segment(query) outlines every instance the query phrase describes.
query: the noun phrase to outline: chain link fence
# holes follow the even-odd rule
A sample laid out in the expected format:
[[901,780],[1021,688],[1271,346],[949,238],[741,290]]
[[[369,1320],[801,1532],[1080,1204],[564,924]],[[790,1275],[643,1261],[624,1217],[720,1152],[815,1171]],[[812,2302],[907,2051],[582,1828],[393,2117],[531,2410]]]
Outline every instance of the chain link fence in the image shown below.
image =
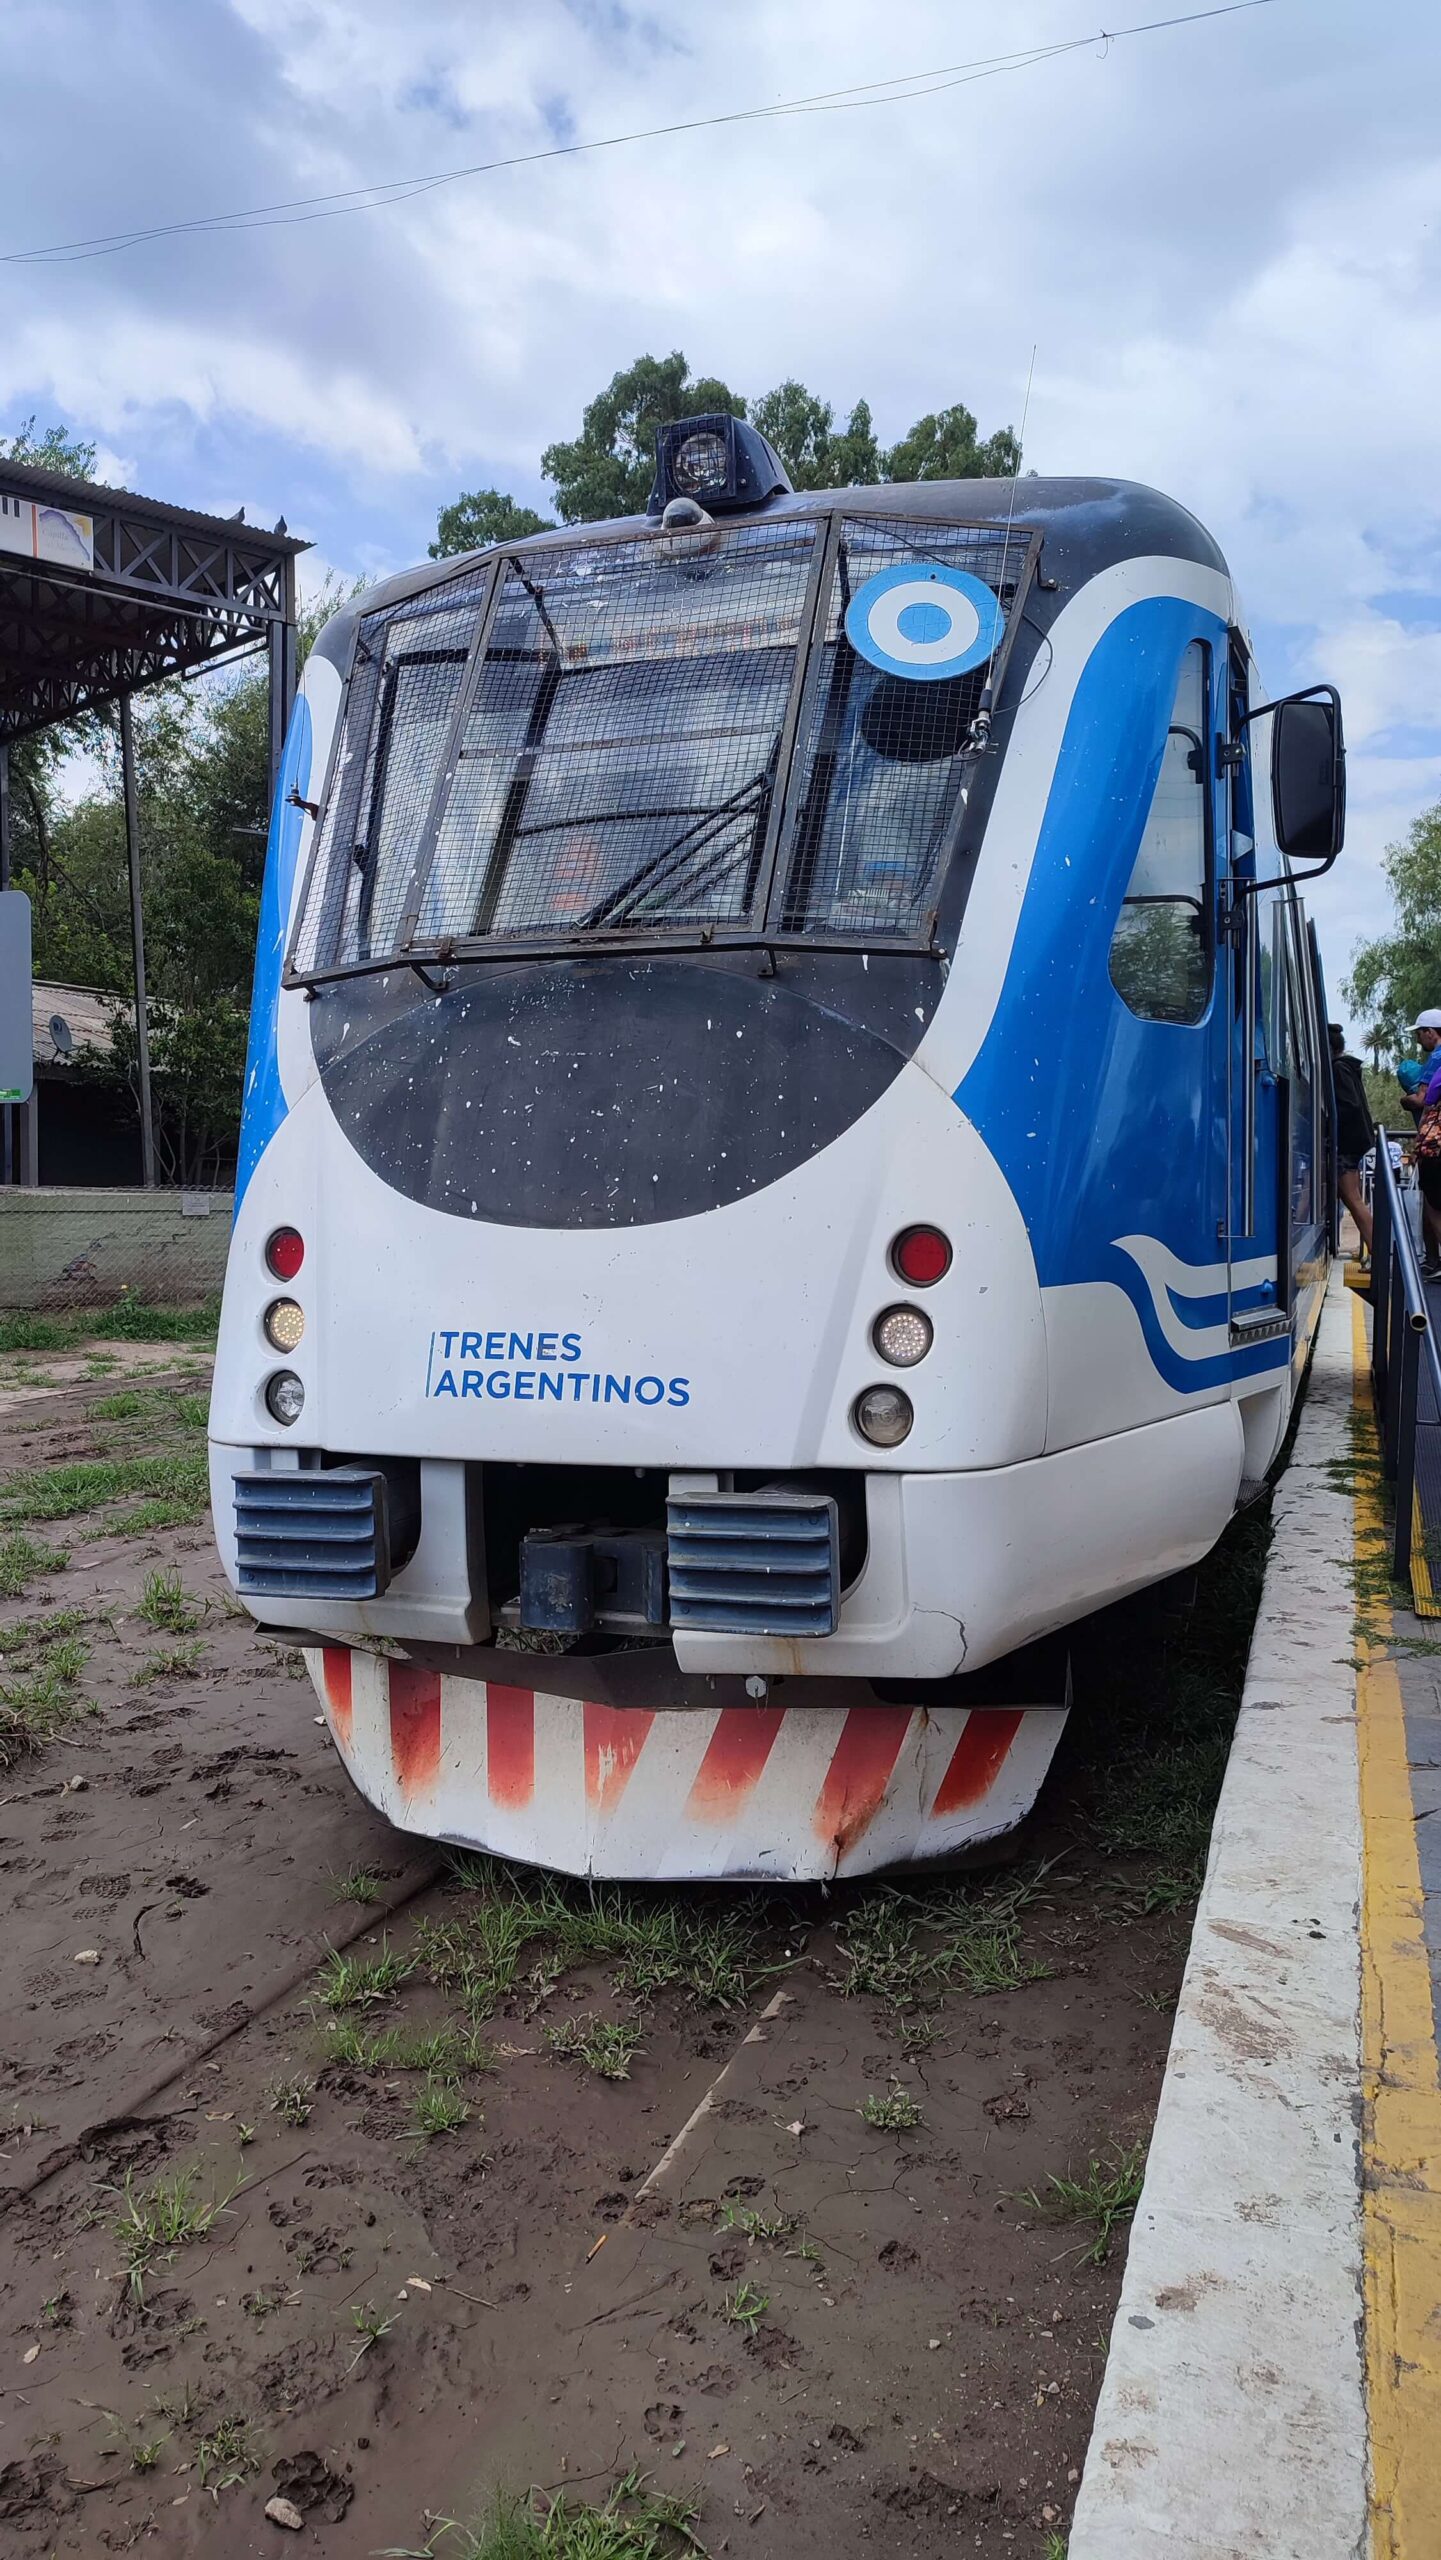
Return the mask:
[[154,1307],[200,1307],[218,1298],[222,1286],[233,1205],[231,1190],[143,1190],[45,1187],[0,1189],[0,1310],[64,1316],[113,1309],[128,1301]]

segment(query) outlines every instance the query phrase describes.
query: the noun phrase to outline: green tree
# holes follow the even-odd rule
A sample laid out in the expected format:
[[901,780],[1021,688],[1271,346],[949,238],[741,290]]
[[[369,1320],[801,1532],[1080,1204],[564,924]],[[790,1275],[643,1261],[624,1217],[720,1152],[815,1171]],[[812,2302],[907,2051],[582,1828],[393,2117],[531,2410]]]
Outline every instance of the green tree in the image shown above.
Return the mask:
[[[663,359],[642,355],[585,408],[579,437],[551,444],[541,456],[541,470],[552,484],[558,514],[568,525],[630,515],[643,511],[653,482],[656,430],[684,416],[720,410],[751,421],[770,440],[799,491],[951,477],[1010,476],[1020,467],[1019,443],[1008,426],[980,441],[975,416],[960,403],[921,418],[889,453],[879,447],[869,403],[859,399],[839,426],[833,406],[791,376],[751,404],[716,378],[691,379],[686,357],[678,351]],[[430,556],[439,557],[549,529],[548,521],[500,491],[465,492],[441,512]]]
[[95,442],[72,438],[62,426],[53,423],[40,437],[35,434],[36,421],[33,413],[10,438],[0,437],[0,460],[13,460],[81,479],[92,478],[96,457]]
[[[185,1005],[159,1000],[147,1006],[153,1124],[159,1182],[200,1188],[217,1182],[235,1155],[248,1027],[246,1009],[230,997],[214,996]],[[125,1085],[139,1113],[138,1054],[133,1010],[117,1001],[110,1015],[112,1045],[109,1053],[81,1052],[81,1070],[111,1086]]]
[[541,456],[541,470],[553,485],[558,513],[566,523],[588,522],[638,513],[644,510],[654,474],[656,428],[692,414],[726,411],[744,418],[747,403],[716,378],[690,379],[686,357],[677,350],[663,360],[645,355],[614,376],[609,386],[586,406],[578,439],[550,445]]
[[876,483],[882,477],[881,459],[868,404],[858,401],[841,431],[835,430],[833,408],[791,377],[760,398],[750,409],[751,422],[765,435],[782,458],[795,488],[804,490]]
[[1342,988],[1353,1013],[1374,1022],[1378,1047],[1395,1060],[1411,1052],[1410,1026],[1419,1010],[1441,1004],[1441,804],[1419,814],[1402,841],[1388,847],[1382,863],[1396,909],[1393,931],[1358,946]]
[[886,455],[882,477],[889,481],[902,482],[979,477],[1012,477],[1020,468],[1020,447],[1010,427],[1000,429],[983,442],[978,442],[976,418],[963,404],[956,405],[925,415]]
[[502,542],[513,541],[554,528],[554,519],[541,516],[506,493],[491,489],[460,494],[456,500],[439,511],[436,540],[427,547],[430,558],[442,558],[461,554]]

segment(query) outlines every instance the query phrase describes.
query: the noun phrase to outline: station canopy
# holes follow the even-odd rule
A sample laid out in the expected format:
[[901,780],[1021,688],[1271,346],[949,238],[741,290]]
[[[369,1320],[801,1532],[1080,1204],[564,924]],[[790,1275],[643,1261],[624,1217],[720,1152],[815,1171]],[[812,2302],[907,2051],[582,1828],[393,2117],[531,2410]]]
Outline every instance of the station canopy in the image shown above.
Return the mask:
[[286,710],[294,679],[295,555],[309,546],[287,534],[283,520],[270,531],[139,496],[19,462],[0,459],[0,747],[81,713],[100,709],[145,686],[269,648],[277,709]]

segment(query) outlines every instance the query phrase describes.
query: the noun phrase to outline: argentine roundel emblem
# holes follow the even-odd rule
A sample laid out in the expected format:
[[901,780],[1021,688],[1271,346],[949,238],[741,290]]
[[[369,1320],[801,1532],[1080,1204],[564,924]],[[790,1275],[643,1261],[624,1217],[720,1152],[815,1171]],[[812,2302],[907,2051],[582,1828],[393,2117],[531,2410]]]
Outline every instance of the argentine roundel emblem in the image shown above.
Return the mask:
[[1004,618],[998,597],[985,582],[971,574],[931,565],[899,565],[876,573],[857,589],[845,613],[846,636],[859,655],[887,674],[926,682],[961,676],[990,657],[1001,635]]

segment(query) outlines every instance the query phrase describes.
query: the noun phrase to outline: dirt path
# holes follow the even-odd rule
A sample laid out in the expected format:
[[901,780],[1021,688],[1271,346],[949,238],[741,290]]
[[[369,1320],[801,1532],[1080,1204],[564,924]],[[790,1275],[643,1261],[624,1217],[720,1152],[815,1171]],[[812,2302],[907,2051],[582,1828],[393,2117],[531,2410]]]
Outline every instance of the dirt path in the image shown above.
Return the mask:
[[[480,2515],[494,2490],[573,2481],[594,2497],[635,2461],[664,2489],[699,2495],[704,2548],[775,2560],[1046,2551],[1070,2511],[1118,2282],[1124,2223],[1098,2264],[1094,2220],[1051,2220],[1019,2199],[1145,2140],[1185,1945],[1185,1901],[1150,1860],[1112,1856],[1083,1750],[1056,1784],[1018,1870],[894,1893],[587,1896],[472,1860],[456,1871],[382,1824],[355,1799],[317,1722],[312,1693],[229,1612],[203,1523],[116,1534],[122,1496],[63,1522],[15,1521],[6,1534],[68,1547],[70,1562],[0,1605],[0,1674],[88,1642],[72,1691],[98,1706],[0,1774],[0,1855],[7,1961],[0,2265],[0,2548],[39,2553],[251,2554],[286,2541],[261,2511],[280,2487],[334,2560],[423,2544],[437,2516]],[[185,1447],[187,1400],[151,1380],[141,1413],[107,1419],[103,1390],[74,1388],[0,1422],[0,1475],[74,1465],[88,1447]],[[172,1570],[196,1624],[177,1635],[136,1614],[150,1576]],[[17,1645],[13,1631],[77,1611],[82,1627]],[[555,2044],[626,2066],[613,2081]]]

